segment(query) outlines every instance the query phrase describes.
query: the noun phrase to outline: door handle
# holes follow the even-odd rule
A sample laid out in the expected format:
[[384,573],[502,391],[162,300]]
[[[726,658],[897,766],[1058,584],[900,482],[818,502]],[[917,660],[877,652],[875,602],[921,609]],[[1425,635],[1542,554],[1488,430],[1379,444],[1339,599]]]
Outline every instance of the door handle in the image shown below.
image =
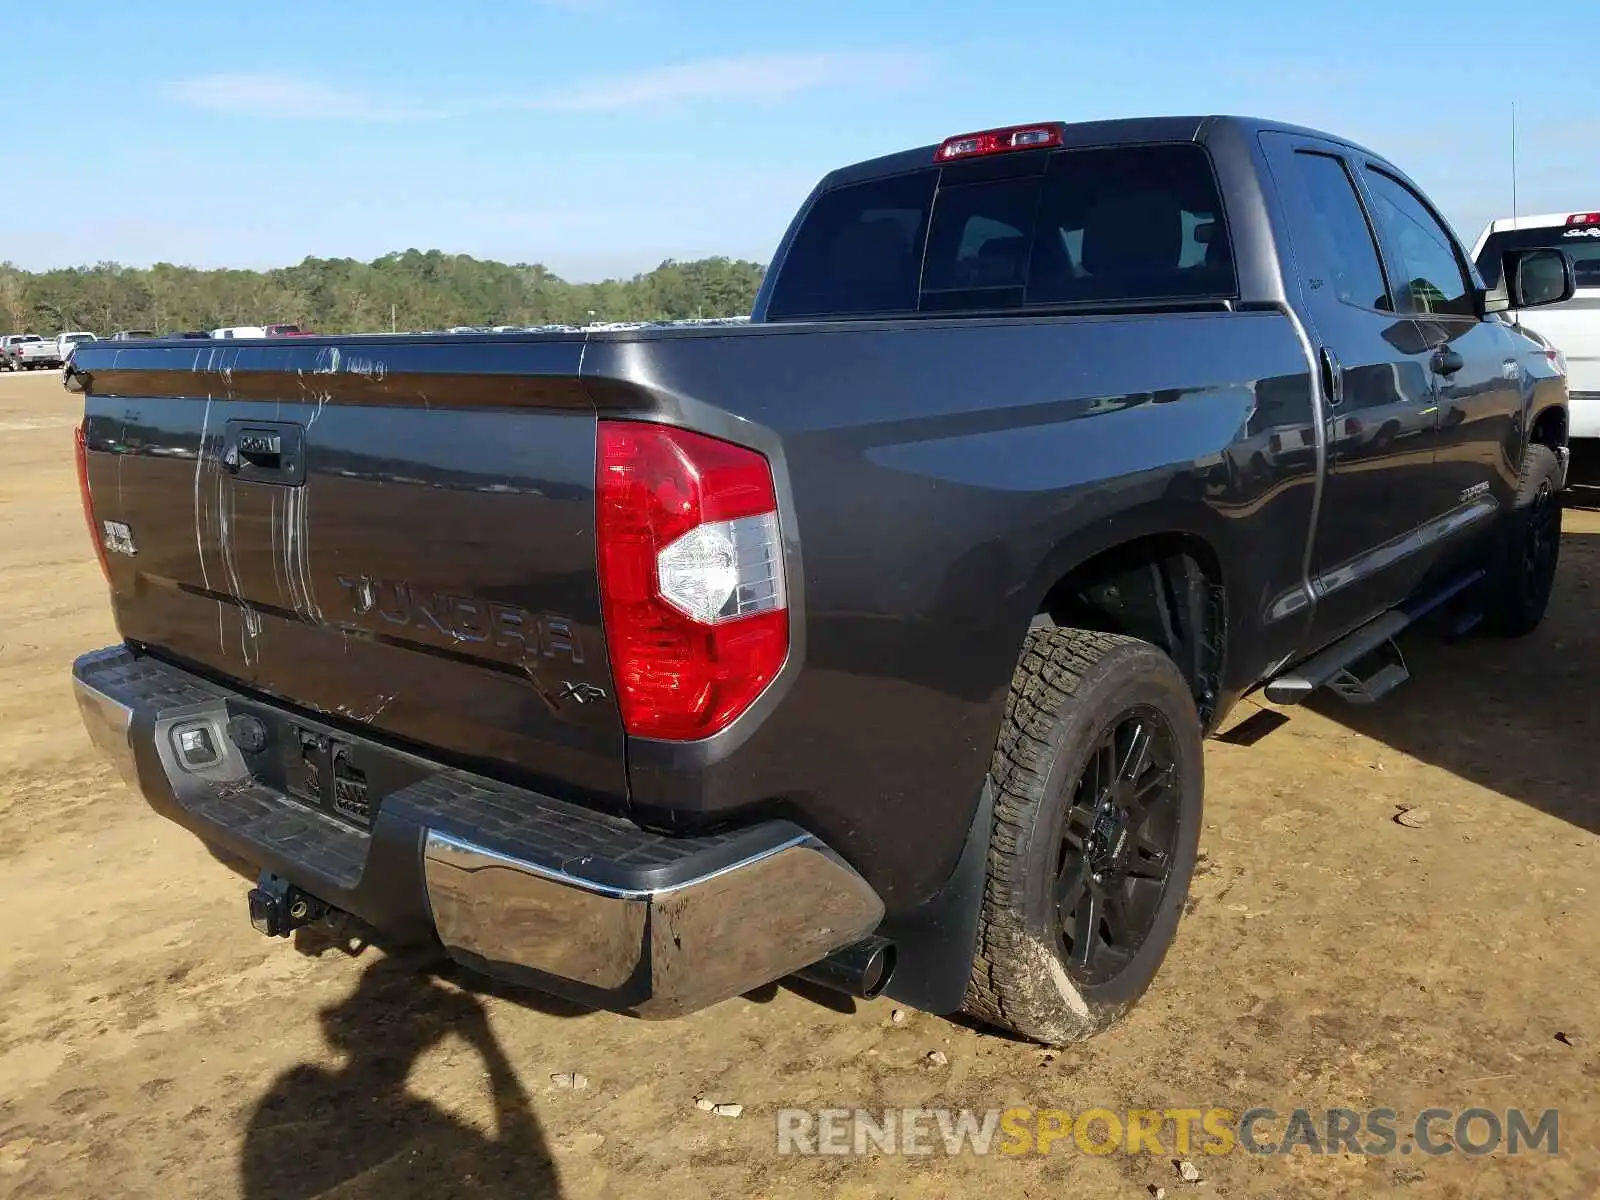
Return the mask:
[[1343,402],[1343,378],[1342,367],[1335,353],[1325,345],[1320,349],[1320,354],[1324,392],[1331,407],[1338,408]]
[[1463,357],[1457,352],[1447,347],[1442,347],[1435,352],[1430,362],[1430,368],[1436,374],[1447,377],[1452,376],[1461,370],[1465,365]]

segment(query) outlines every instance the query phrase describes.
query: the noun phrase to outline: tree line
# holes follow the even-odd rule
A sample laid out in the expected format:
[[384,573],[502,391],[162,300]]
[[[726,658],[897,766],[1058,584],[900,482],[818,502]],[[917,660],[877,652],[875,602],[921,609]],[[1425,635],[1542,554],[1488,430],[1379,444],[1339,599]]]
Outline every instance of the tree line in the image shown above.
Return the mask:
[[652,321],[748,314],[765,269],[761,264],[719,256],[686,263],[672,260],[630,279],[588,283],[568,283],[539,264],[511,264],[413,248],[371,261],[307,258],[298,265],[263,271],[227,269],[204,270],[163,263],[140,269],[111,262],[32,273],[0,262],[0,331],[49,334],[69,330],[90,330],[104,335],[119,329],[150,329],[160,333],[241,325],[297,322],[303,329],[329,333],[383,332],[432,329],[463,325],[585,324],[594,321]]

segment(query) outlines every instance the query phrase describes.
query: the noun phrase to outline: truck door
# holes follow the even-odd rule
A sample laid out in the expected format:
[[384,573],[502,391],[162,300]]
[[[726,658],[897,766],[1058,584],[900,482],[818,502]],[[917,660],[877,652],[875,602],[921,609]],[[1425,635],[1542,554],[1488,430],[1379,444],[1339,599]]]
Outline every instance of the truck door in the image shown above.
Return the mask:
[[1463,248],[1418,193],[1394,174],[1369,163],[1362,172],[1386,255],[1395,263],[1394,275],[1408,282],[1398,300],[1415,315],[1428,356],[1438,410],[1438,440],[1434,468],[1436,489],[1458,513],[1447,527],[1441,551],[1448,555],[1462,552],[1474,533],[1488,533],[1491,517],[1514,496],[1521,466],[1522,430],[1521,370],[1513,334],[1500,320],[1480,317],[1475,292],[1478,284]]
[[1324,397],[1325,475],[1310,559],[1311,582],[1318,599],[1311,644],[1323,645],[1405,598],[1417,585],[1426,566],[1425,531],[1448,509],[1432,477],[1437,428],[1431,354],[1416,320],[1400,306],[1346,148],[1335,144],[1284,133],[1261,134],[1286,212],[1290,250],[1284,265],[1320,359]]

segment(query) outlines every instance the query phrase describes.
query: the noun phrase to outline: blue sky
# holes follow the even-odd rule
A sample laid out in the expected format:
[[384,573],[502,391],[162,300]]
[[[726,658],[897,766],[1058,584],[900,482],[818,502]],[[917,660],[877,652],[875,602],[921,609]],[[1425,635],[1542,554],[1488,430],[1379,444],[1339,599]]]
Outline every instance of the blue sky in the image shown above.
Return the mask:
[[30,7],[24,28],[39,52],[8,52],[0,69],[0,258],[32,269],[104,260],[265,267],[316,255],[368,258],[409,246],[544,263],[571,280],[631,274],[665,259],[722,253],[765,261],[808,187],[833,166],[976,128],[1025,121],[1184,112],[1241,112],[1308,123],[1367,142],[1417,178],[1469,242],[1486,219],[1509,212],[1509,101],[1518,101],[1521,211],[1600,208],[1600,83],[1582,2],[1212,0],[1201,2],[1026,0],[977,6],[945,0],[810,0],[797,4],[655,0],[513,0],[451,4],[422,0],[82,1]]

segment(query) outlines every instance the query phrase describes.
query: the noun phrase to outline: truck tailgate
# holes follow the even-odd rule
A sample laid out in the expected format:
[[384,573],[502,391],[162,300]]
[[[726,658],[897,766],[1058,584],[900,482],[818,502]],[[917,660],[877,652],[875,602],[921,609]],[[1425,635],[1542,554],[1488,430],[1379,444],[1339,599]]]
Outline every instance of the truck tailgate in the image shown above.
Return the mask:
[[[583,343],[576,339],[510,345],[370,344],[296,341],[221,348],[80,346],[73,359],[87,387],[84,438],[95,534],[104,539],[116,619],[123,637],[164,656],[340,722],[382,733],[615,807],[626,805],[625,748],[601,628],[594,545],[595,411],[577,378]],[[470,353],[472,374],[458,373],[462,353]]]

